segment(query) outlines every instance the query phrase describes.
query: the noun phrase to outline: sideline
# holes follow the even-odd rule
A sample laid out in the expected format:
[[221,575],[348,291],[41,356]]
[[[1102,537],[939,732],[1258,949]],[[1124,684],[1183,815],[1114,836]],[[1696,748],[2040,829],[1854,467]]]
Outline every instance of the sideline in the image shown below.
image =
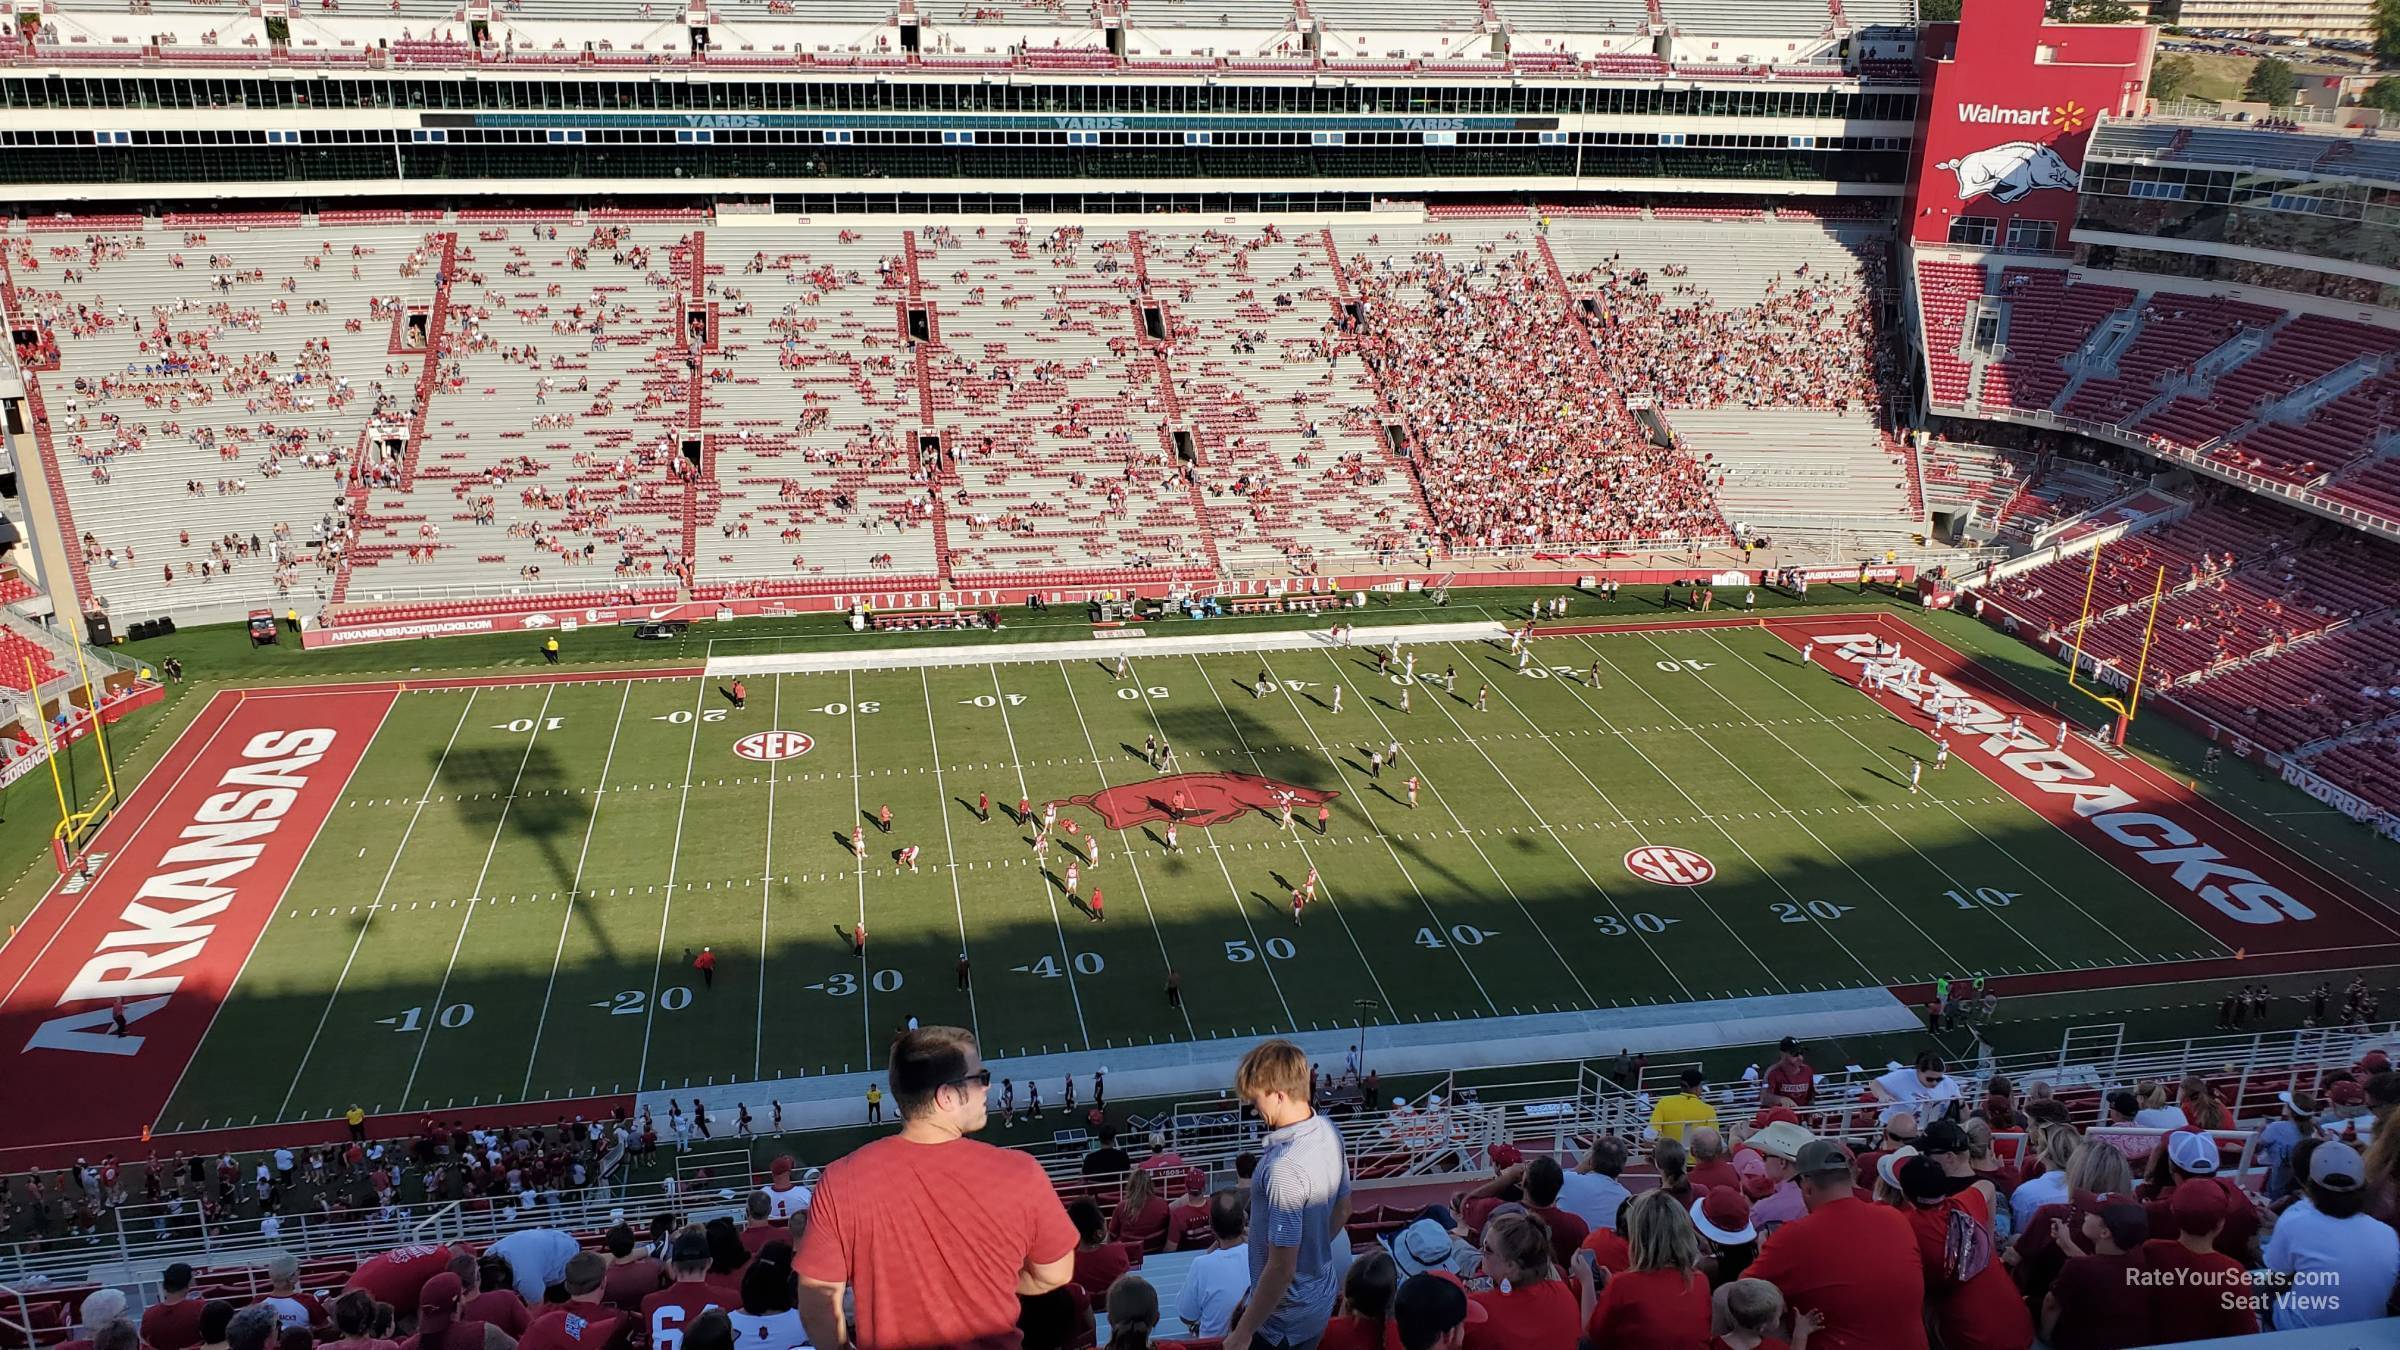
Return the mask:
[[[1654,1055],[1738,1046],[1771,1045],[1786,1034],[1810,1041],[1922,1030],[1919,1015],[1883,987],[1629,1006],[1580,1012],[1517,1015],[1368,1027],[1364,1057],[1368,1067],[1388,1076],[1601,1058],[1626,1050]],[[1111,1096],[1124,1099],[1194,1096],[1217,1099],[1230,1089],[1232,1067],[1244,1051],[1264,1036],[1281,1035],[1302,1047],[1316,1064],[1339,1066],[1360,1035],[1354,1028],[1296,1032],[1264,1025],[1255,1034],[1048,1054],[990,1055],[985,1061],[995,1077],[1048,1084],[1105,1070]],[[779,1102],[787,1130],[856,1126],[863,1121],[866,1088],[884,1081],[882,1072],[859,1072],[754,1083],[689,1086],[640,1094],[636,1103],[663,1122],[670,1104],[706,1103],[712,1123],[731,1124],[745,1102],[762,1121]],[[1080,1128],[1080,1118],[1061,1114],[1062,1128]]]

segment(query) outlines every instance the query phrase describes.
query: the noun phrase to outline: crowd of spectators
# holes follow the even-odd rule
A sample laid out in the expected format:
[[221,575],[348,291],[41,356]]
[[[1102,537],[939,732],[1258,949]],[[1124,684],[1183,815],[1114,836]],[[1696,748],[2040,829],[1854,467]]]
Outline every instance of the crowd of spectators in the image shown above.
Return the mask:
[[[1931,1350],[2109,1350],[2278,1329],[2350,1325],[2382,1317],[2400,1286],[2400,1128],[2400,1078],[2377,1059],[2329,1079],[2354,1107],[2294,1089],[2245,1155],[2225,1146],[2230,1112],[2203,1077],[2111,1093],[2102,1125],[2078,1130],[2058,1096],[1992,1076],[1970,1093],[1931,1054],[1884,1074],[1858,1099],[1829,1112],[1802,1048],[1789,1041],[1757,1083],[1755,1114],[1728,1122],[1696,1073],[1656,1100],[1644,1139],[1601,1135],[1576,1157],[1491,1145],[1488,1175],[1370,1236],[1355,1229],[1349,1146],[1317,1105],[1318,1073],[1297,1045],[1270,1039],[1243,1056],[1230,1089],[1262,1131],[1231,1183],[1167,1204],[1155,1173],[1103,1139],[1070,1203],[1033,1156],[975,1140],[992,1113],[993,1078],[967,1031],[929,1026],[897,1035],[887,1078],[899,1128],[827,1166],[812,1189],[780,1158],[735,1219],[608,1230],[595,1250],[562,1229],[527,1226],[484,1247],[400,1246],[359,1264],[341,1290],[305,1291],[293,1257],[270,1258],[263,1292],[241,1300],[203,1296],[189,1265],[171,1265],[137,1324],[120,1290],[91,1293],[69,1350],[517,1350],[799,1350],[803,1345],[1071,1350],[1097,1344],[1100,1315],[1112,1350],[1176,1344],[1342,1350],[1717,1350]],[[606,1150],[605,1127],[553,1142],[436,1130],[399,1153],[486,1176],[572,1160],[574,1137]],[[1195,1251],[1171,1300],[1142,1274],[1138,1252]],[[310,1158],[290,1168],[355,1166],[363,1160]]]
[[1676,448],[1654,444],[1624,404],[1622,382],[1584,329],[1568,317],[1569,303],[1535,253],[1513,234],[1477,244],[1459,258],[1437,245],[1411,255],[1358,259],[1350,271],[1360,316],[1344,334],[1376,374],[1390,407],[1410,432],[1410,452],[1444,542],[1463,553],[1550,543],[1634,541],[1666,542],[1719,537],[1726,532],[1704,464]]

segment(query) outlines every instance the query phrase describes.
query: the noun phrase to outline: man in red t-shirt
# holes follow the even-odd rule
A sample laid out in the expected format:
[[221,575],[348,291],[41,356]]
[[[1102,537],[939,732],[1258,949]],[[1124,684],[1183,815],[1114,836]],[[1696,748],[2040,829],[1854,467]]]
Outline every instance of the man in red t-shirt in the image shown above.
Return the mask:
[[773,1202],[763,1189],[750,1192],[746,1207],[746,1222],[738,1234],[743,1245],[754,1257],[770,1242],[789,1239],[788,1223],[773,1216]]
[[143,1312],[140,1322],[142,1344],[150,1350],[186,1350],[201,1343],[199,1323],[206,1301],[190,1295],[194,1272],[187,1263],[177,1262],[166,1267],[161,1276],[162,1299]]
[[1797,1107],[1811,1104],[1815,1087],[1815,1072],[1806,1060],[1804,1048],[1793,1038],[1785,1037],[1779,1045],[1779,1057],[1765,1072],[1763,1080],[1764,1091],[1783,1098]]
[[1195,1167],[1184,1173],[1184,1195],[1169,1208],[1169,1250],[1201,1250],[1213,1245],[1214,1234],[1210,1216],[1210,1197],[1207,1191],[1205,1172]]
[[1927,1340],[1923,1319],[1924,1282],[1914,1230],[1896,1210],[1871,1204],[1857,1196],[1851,1160],[1840,1144],[1816,1138],[1801,1147],[1792,1166],[1808,1214],[1785,1224],[1767,1239],[1745,1275],[1775,1284],[1796,1313],[1814,1313],[1823,1324],[1810,1340],[1811,1350],[1926,1350]]
[[2220,1186],[2178,1185],[2165,1203],[2178,1232],[2173,1238],[2151,1238],[2140,1247],[2143,1263],[2151,1272],[2152,1331],[2163,1344],[2249,1335],[2259,1331],[2257,1314],[2247,1302],[2253,1294],[2244,1264],[2217,1248],[2233,1204]]
[[1564,1176],[1563,1168],[1552,1155],[1540,1155],[1527,1164],[1522,1183],[1527,1211],[1548,1226],[1556,1268],[1562,1271],[1570,1269],[1575,1252],[1583,1245],[1590,1229],[1580,1217],[1556,1206]]
[[[953,1027],[926,1027],[901,1034],[892,1047],[887,1079],[903,1128],[828,1166],[814,1196],[810,1223],[796,1257],[802,1319],[813,1344],[871,1350],[939,1344],[1017,1350],[1019,1295],[1044,1293],[1068,1282],[1078,1236],[1046,1174],[1032,1155],[987,1146],[966,1137],[985,1127],[990,1077],[970,1032]],[[850,1325],[842,1312],[845,1289],[855,1294],[856,1322]]]
[[455,1249],[442,1245],[422,1245],[397,1248],[378,1255],[360,1265],[344,1288],[363,1290],[377,1300],[403,1312],[419,1306],[419,1296],[425,1284],[434,1277],[447,1271]]
[[728,1307],[728,1296],[707,1279],[712,1257],[704,1231],[694,1224],[678,1231],[671,1244],[668,1257],[673,1282],[642,1300],[634,1338],[646,1350],[680,1350],[685,1329],[707,1309]]
[[599,1292],[606,1278],[607,1262],[597,1252],[579,1252],[568,1260],[564,1281],[569,1300],[542,1313],[518,1342],[519,1350],[618,1350],[630,1344],[633,1319],[599,1302]]

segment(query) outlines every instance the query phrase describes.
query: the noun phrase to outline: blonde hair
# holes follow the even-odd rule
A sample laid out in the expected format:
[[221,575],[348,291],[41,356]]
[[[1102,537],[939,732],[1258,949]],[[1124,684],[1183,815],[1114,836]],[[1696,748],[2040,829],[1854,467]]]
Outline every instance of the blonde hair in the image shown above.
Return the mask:
[[1626,1208],[1624,1221],[1633,1271],[1680,1270],[1686,1277],[1686,1287],[1699,1261],[1699,1236],[1682,1204],[1669,1192],[1655,1188],[1636,1197]]
[[1549,1226],[1536,1216],[1513,1211],[1495,1216],[1487,1222],[1482,1235],[1483,1246],[1489,1260],[1503,1263],[1514,1272],[1501,1276],[1519,1284],[1529,1284],[1553,1278],[1553,1250]]
[[1279,1093],[1292,1100],[1304,1102],[1310,1098],[1314,1075],[1313,1068],[1304,1051],[1288,1040],[1273,1038],[1252,1047],[1239,1062],[1234,1081],[1234,1095],[1246,1101],[1270,1093]]
[[2133,1179],[2129,1162],[2118,1149],[2099,1142],[2087,1141],[2064,1169],[2070,1189],[2101,1195],[2119,1195],[2132,1191]]
[[1155,1184],[1150,1172],[1137,1169],[1131,1173],[1120,1201],[1120,1208],[1136,1215],[1155,1198]]
[[2226,1128],[2228,1124],[2223,1104],[2209,1088],[2205,1077],[2197,1073],[2190,1073],[2183,1078],[2180,1088],[2179,1098],[2196,1129],[2207,1130]]
[[1720,1286],[1712,1297],[1712,1334],[1719,1335],[1734,1331],[1766,1333],[1782,1321],[1785,1309],[1785,1301],[1780,1291],[1771,1283],[1757,1278],[1741,1278]]

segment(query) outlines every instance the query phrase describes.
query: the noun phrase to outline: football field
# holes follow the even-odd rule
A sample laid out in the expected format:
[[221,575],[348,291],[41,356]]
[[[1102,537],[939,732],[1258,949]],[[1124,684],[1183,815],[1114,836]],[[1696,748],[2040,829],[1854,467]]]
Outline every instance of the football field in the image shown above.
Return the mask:
[[[972,1027],[992,1060],[1306,1031],[1912,985],[1940,976],[2024,976],[2373,946],[2396,937],[2375,908],[2217,821],[2175,815],[2163,776],[2082,744],[2080,774],[2142,805],[2100,814],[2094,789],[2044,793],[2052,721],[1955,671],[1987,721],[1939,764],[1932,722],[1900,692],[1857,688],[1861,626],[1949,663],[1905,624],[1853,616],[1561,633],[1533,640],[1524,670],[1490,626],[1447,625],[1379,674],[1376,648],[1327,641],[1183,651],[1130,637],[1066,659],[963,646],[854,669],[777,669],[771,653],[688,672],[287,688],[220,695],[117,817],[98,876],[47,901],[0,965],[21,1084],[90,1104],[53,1115],[59,1142],[324,1120],[351,1106],[398,1116],[859,1073],[907,1018]],[[2290,900],[2269,917],[2234,871]],[[1314,871],[1317,899],[1295,923],[1290,895]],[[2192,874],[2186,834],[2225,862]],[[1034,827],[1052,802],[1060,822],[1037,857]]]

